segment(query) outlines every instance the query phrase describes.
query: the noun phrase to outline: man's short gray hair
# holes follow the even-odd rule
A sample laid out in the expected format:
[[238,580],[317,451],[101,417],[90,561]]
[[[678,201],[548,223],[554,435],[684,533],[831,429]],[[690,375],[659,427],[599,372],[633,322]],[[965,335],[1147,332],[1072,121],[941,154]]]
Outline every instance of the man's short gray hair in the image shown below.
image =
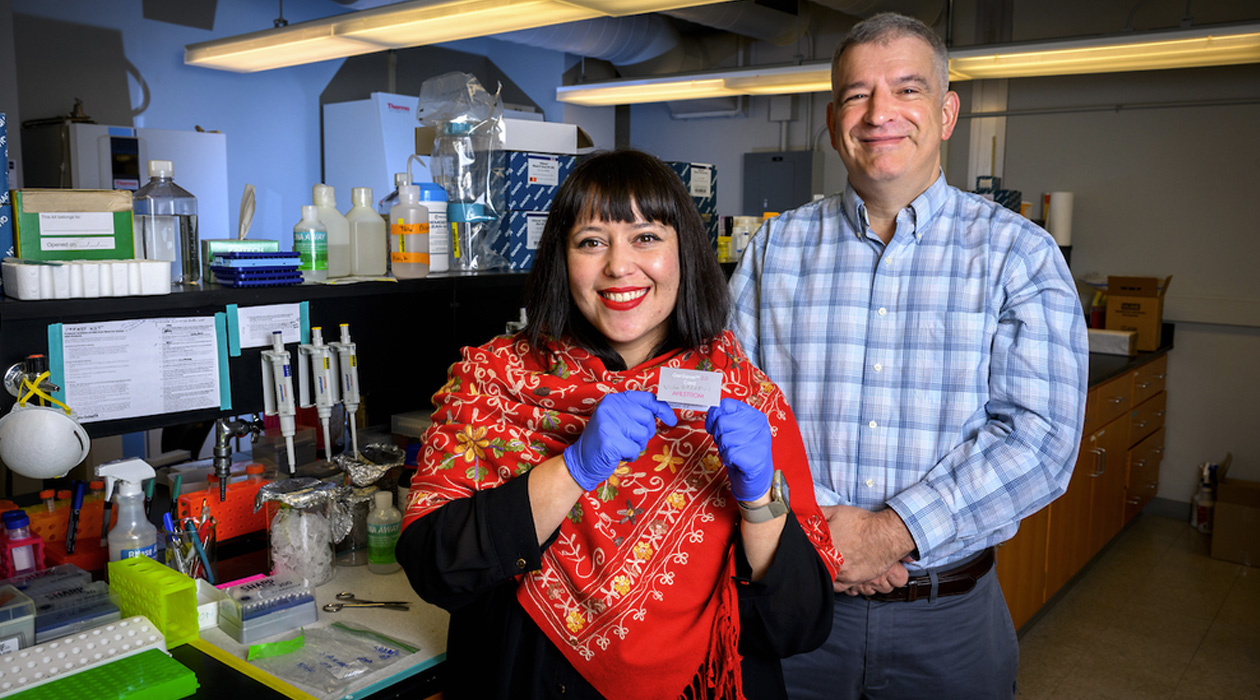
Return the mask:
[[862,21],[854,26],[836,48],[833,54],[831,67],[833,94],[837,86],[837,71],[841,57],[844,51],[855,45],[874,43],[885,43],[907,36],[916,37],[927,43],[932,51],[942,98],[949,87],[948,50],[941,38],[926,24],[915,18],[892,12],[882,12]]

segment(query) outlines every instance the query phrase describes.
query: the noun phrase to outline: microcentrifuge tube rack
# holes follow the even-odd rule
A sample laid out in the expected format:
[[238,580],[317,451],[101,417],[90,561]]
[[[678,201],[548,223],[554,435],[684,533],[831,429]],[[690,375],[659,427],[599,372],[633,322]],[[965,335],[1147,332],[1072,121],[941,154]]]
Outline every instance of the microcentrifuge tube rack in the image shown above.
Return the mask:
[[165,637],[145,616],[134,616],[0,656],[0,697],[27,690],[81,671],[129,657],[150,649],[166,650]]

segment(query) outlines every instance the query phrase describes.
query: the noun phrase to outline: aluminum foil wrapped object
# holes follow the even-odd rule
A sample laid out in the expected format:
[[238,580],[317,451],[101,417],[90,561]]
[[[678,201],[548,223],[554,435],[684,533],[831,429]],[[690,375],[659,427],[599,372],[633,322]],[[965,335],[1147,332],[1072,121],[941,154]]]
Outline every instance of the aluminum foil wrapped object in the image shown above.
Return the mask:
[[259,488],[255,501],[255,513],[268,501],[274,501],[298,509],[306,509],[323,506],[324,514],[329,518],[333,541],[340,542],[349,533],[353,526],[353,518],[346,505],[346,498],[351,490],[346,486],[340,486],[329,482],[307,477],[301,477],[270,482]]
[[375,483],[390,469],[401,466],[405,460],[405,451],[397,446],[383,443],[371,443],[360,448],[358,458],[351,452],[347,451],[333,457],[332,461],[347,474],[352,484],[357,487],[364,487]]

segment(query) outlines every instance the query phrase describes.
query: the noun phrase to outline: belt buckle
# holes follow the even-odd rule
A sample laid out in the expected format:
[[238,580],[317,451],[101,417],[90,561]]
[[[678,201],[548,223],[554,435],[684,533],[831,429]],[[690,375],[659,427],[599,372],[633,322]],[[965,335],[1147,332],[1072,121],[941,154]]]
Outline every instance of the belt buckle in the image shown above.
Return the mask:
[[905,602],[913,602],[918,599],[919,595],[918,594],[919,583],[916,581],[909,581],[906,587],[906,595]]

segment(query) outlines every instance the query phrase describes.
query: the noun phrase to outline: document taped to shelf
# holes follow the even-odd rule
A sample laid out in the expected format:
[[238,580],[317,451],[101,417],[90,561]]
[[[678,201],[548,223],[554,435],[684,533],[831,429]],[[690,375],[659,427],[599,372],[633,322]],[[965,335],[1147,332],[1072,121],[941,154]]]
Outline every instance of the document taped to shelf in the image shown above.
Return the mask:
[[675,409],[703,411],[720,403],[723,377],[722,372],[683,369],[664,367],[661,371],[656,393],[657,398],[669,404]]

